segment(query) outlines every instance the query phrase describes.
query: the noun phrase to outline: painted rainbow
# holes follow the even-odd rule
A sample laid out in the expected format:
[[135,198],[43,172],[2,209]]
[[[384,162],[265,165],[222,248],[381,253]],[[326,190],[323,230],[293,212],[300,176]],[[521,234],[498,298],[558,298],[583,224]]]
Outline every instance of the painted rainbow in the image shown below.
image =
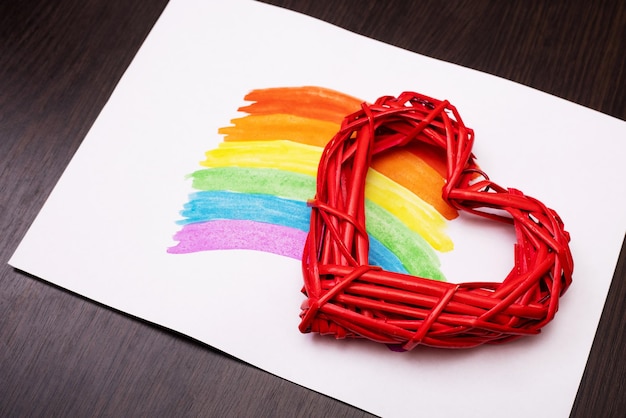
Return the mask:
[[[363,101],[330,89],[308,86],[261,89],[250,92],[244,99],[252,103],[238,109],[248,115],[231,120],[231,126],[218,129],[225,139],[216,148],[208,151],[201,169],[191,174],[193,191],[181,212],[183,219],[177,222],[182,228],[173,236],[177,244],[167,249],[171,255],[204,251],[241,249],[262,251],[300,259],[309,226],[310,210],[305,202],[315,195],[317,167],[323,148],[339,129],[343,117],[358,110]],[[389,270],[445,281],[436,252],[451,251],[454,245],[445,232],[447,221],[459,215],[441,199],[445,173],[445,158],[440,152],[423,144],[415,144],[376,156],[368,173],[366,187],[366,224],[370,240],[370,263]]]

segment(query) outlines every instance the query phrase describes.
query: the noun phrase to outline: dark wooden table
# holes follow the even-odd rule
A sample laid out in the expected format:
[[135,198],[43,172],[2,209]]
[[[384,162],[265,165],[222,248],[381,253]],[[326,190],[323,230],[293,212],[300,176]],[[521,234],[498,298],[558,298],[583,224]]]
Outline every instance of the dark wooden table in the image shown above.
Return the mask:
[[[111,0],[3,0],[0,4],[0,239],[0,416],[368,416],[364,412],[271,375],[189,339],[103,307],[8,267],[8,260],[166,4],[166,0],[139,1]],[[626,3],[553,0],[525,2],[437,0],[419,1],[366,1],[272,1],[376,39],[427,55],[507,78],[626,120]],[[623,250],[573,411],[572,417],[623,417],[626,412],[626,361],[625,350],[626,292],[624,262],[626,256]]]

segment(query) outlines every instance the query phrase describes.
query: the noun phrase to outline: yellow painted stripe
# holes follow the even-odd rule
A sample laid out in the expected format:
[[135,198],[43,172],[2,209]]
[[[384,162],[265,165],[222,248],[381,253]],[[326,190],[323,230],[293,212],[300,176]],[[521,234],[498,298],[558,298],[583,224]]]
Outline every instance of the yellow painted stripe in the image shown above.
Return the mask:
[[238,167],[261,168],[270,168],[295,172],[312,176],[316,176],[318,163],[323,149],[319,147],[307,145],[285,140],[277,140],[273,141],[251,141],[223,142],[219,144],[218,148],[206,152],[206,159],[200,164],[207,167]]
[[366,179],[365,196],[394,215],[410,229],[416,232],[429,242],[433,248],[439,251],[449,251],[453,249],[453,242],[445,233],[446,219],[432,206],[406,188],[390,179],[379,172],[370,168]]

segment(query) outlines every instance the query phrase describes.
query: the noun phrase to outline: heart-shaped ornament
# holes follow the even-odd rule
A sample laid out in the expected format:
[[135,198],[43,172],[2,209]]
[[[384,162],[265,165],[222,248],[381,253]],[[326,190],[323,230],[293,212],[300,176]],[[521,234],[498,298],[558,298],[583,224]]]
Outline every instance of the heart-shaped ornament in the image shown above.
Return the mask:
[[[573,262],[569,246],[569,235],[557,213],[539,201],[511,188],[503,188],[492,181],[476,164],[472,153],[473,131],[465,126],[453,105],[412,92],[405,92],[398,97],[384,96],[371,105],[363,103],[361,110],[345,118],[340,130],[326,146],[318,167],[316,197],[308,203],[312,208],[310,225],[302,260],[306,301],[302,304],[300,331],[333,335],[337,338],[365,338],[389,345],[400,350],[410,350],[420,344],[445,348],[466,348],[488,343],[499,343],[538,333],[556,314],[559,298],[571,284]],[[481,282],[451,283],[386,271],[368,264],[369,241],[365,226],[364,192],[366,175],[373,155],[414,142],[422,142],[445,150],[447,162],[447,180],[442,192],[443,199],[456,209],[497,221],[511,224],[516,231],[515,265],[501,283]]]

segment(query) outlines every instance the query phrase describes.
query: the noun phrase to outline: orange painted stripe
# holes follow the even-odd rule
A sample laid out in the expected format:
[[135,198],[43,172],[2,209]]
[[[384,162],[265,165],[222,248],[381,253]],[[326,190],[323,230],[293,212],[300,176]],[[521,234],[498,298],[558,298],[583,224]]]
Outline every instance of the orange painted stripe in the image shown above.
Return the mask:
[[237,110],[254,115],[277,114],[286,114],[332,122],[340,124],[344,117],[359,110],[362,100],[353,97],[330,89],[310,86],[302,87],[285,87],[254,90],[245,96],[245,100],[257,102],[247,106],[241,107]]
[[439,173],[442,178],[446,178],[447,174],[447,168],[446,161],[447,159],[445,151],[438,147],[421,142],[413,142],[405,146],[406,150],[417,156]]
[[340,127],[336,123],[286,114],[269,114],[265,115],[251,115],[231,120],[232,126],[220,128],[218,133],[225,135],[224,140],[228,142],[239,141],[289,140],[313,146],[324,147],[327,143],[337,132]]

